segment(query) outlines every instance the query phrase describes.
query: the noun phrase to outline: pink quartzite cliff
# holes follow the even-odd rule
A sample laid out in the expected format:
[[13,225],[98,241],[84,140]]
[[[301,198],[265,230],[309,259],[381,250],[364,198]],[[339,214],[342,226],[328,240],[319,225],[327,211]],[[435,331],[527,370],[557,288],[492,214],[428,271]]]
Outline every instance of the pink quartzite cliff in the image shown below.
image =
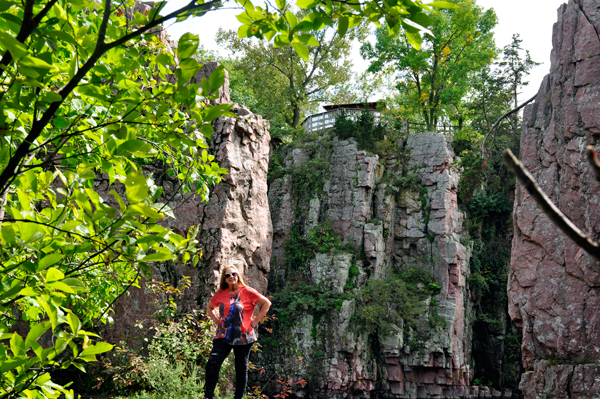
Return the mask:
[[[522,353],[525,370],[520,387],[527,398],[596,398],[600,393],[600,281],[600,264],[561,233],[538,208],[526,191],[517,186],[514,210],[514,238],[508,287],[510,316],[523,331]],[[543,189],[560,209],[581,229],[595,240],[600,239],[600,184],[594,180],[585,156],[585,148],[589,143],[600,149],[600,0],[571,0],[558,9],[558,21],[554,27],[550,74],[544,80],[534,103],[525,108],[521,144],[521,159]]]

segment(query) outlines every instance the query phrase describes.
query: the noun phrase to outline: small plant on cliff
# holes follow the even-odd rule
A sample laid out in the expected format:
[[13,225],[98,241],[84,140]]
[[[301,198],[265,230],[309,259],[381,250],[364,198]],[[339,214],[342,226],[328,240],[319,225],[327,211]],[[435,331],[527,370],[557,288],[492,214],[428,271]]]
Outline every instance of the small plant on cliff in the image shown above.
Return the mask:
[[329,170],[329,163],[324,161],[319,158],[314,158],[292,171],[292,186],[294,191],[300,199],[308,200],[323,193],[323,188],[327,174]]
[[416,329],[416,322],[420,315],[427,313],[427,306],[424,302],[428,297],[438,294],[441,287],[435,281],[431,273],[421,267],[410,267],[402,271],[392,275],[385,279],[381,280],[370,279],[357,295],[357,305],[354,320],[359,329],[371,334],[379,332],[385,333],[390,324],[403,324],[413,329]]
[[307,313],[313,315],[313,323],[317,323],[325,313],[334,309],[340,309],[344,300],[349,298],[348,294],[325,290],[320,287],[310,285],[302,283],[296,286],[289,287],[273,296],[273,313],[277,314],[280,325],[290,327],[295,324],[300,314]]
[[333,131],[339,138],[344,139],[354,138],[359,149],[374,152],[383,157],[387,157],[398,153],[398,148],[396,141],[399,136],[399,129],[388,129],[379,121],[375,122],[375,115],[365,108],[355,119],[351,117],[343,110],[334,123]]
[[327,252],[331,250],[343,247],[343,242],[335,233],[331,227],[331,223],[324,223],[311,229],[308,234],[308,240],[300,234],[297,226],[293,226],[290,236],[284,243],[284,249],[286,257],[286,263],[292,270],[300,270],[304,268],[310,260],[314,258],[316,252]]
[[311,229],[309,233],[309,243],[316,251],[324,253],[329,251],[333,249],[340,248],[344,245],[340,238],[333,230],[330,223],[327,222],[322,224]]

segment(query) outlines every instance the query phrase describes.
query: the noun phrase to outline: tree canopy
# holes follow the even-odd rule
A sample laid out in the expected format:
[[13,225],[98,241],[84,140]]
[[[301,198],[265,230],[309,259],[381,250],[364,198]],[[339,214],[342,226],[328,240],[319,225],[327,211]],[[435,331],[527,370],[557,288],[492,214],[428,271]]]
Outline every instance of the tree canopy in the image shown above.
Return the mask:
[[492,8],[485,11],[472,0],[453,0],[457,7],[452,9],[436,10],[428,14],[428,23],[433,35],[424,35],[420,51],[414,47],[408,37],[390,34],[389,29],[382,26],[376,30],[376,45],[366,43],[361,49],[361,53],[365,59],[371,60],[369,71],[380,72],[390,65],[396,74],[397,88],[399,92],[398,99],[402,114],[426,123],[428,129],[432,130],[444,118],[461,122],[463,111],[461,107],[464,99],[470,91],[472,76],[487,65],[491,64],[498,53],[494,40],[492,30],[498,21]]
[[242,74],[244,78],[243,82],[254,94],[250,105],[259,112],[276,124],[282,122],[293,128],[297,128],[307,111],[316,108],[317,103],[336,101],[341,93],[332,91],[332,87],[346,82],[350,80],[352,63],[349,59],[351,48],[351,41],[358,36],[364,35],[364,32],[349,33],[342,37],[338,32],[327,27],[314,34],[317,45],[310,47],[307,61],[298,56],[291,46],[276,48],[273,43],[238,38],[234,31],[220,31],[217,37],[217,42],[227,46],[233,53],[235,58],[232,63],[231,68]]

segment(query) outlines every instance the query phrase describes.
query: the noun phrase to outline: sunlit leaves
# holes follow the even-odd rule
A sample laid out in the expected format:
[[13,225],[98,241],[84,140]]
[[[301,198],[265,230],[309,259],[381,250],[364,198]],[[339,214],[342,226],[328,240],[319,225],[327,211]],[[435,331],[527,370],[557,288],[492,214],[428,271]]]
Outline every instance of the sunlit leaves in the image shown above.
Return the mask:
[[188,58],[195,53],[199,45],[199,40],[198,36],[190,33],[184,33],[178,41],[178,45],[177,49],[178,55],[181,60]]
[[[11,168],[12,178],[6,188],[6,215],[0,226],[0,339],[1,394],[41,398],[74,397],[73,392],[53,383],[45,370],[74,366],[82,370],[82,362],[94,361],[98,355],[112,348],[83,328],[110,320],[110,304],[129,286],[136,286],[140,276],[151,277],[150,261],[182,260],[197,264],[200,252],[194,234],[185,239],[156,224],[158,220],[174,216],[163,191],[147,168],[148,163],[165,166],[163,172],[176,182],[174,189],[206,199],[211,185],[218,182],[226,171],[214,162],[214,156],[198,150],[208,147],[206,140],[212,133],[211,120],[229,114],[230,105],[211,106],[209,101],[218,98],[225,72],[221,67],[202,82],[190,81],[202,67],[192,56],[198,47],[198,37],[190,34],[182,36],[176,54],[168,50],[160,38],[150,35],[135,38],[102,54],[85,76],[77,74],[96,50],[102,5],[82,0],[55,3],[43,21],[23,43],[17,41],[23,4],[6,0],[0,2],[0,21],[0,55],[8,54],[13,57],[0,71],[0,172],[4,171],[20,145],[30,146],[25,169]],[[130,30],[158,17],[159,6],[145,16],[139,13],[127,24],[123,12],[111,15],[106,32],[106,43],[117,40]],[[39,135],[31,142],[24,141],[34,125],[50,109]],[[37,341],[44,332],[52,335],[52,346],[43,348]],[[21,319],[25,335],[13,333],[16,319]],[[72,82],[76,88],[67,94],[62,90]]]

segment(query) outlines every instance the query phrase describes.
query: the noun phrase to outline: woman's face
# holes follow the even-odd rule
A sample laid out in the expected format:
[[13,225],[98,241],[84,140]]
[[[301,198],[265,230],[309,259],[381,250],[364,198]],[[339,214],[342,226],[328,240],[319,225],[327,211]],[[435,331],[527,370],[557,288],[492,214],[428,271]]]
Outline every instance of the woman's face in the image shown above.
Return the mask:
[[226,276],[228,273],[230,277],[226,277],[226,281],[230,286],[235,285],[238,281],[239,275],[236,269],[234,268],[227,268],[225,271]]

